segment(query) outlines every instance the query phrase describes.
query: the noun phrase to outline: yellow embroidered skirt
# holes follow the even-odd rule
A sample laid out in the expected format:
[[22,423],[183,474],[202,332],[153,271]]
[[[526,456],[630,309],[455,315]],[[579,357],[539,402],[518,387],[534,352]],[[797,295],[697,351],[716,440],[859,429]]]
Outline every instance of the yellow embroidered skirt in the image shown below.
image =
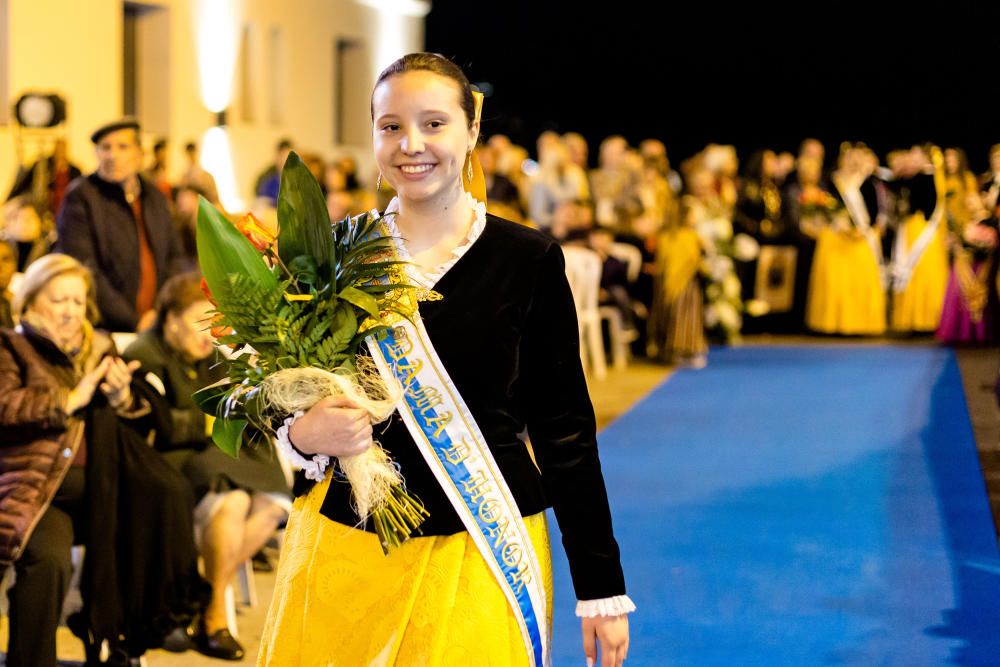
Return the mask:
[[[948,257],[943,235],[945,227],[943,223],[914,267],[911,277],[904,290],[893,293],[892,318],[892,328],[898,331],[932,332],[937,329],[942,312],[949,274]],[[908,248],[913,245],[928,223],[922,214],[916,214],[907,219],[898,232],[904,235],[904,241]]]
[[871,245],[865,238],[824,228],[818,238],[810,278],[806,323],[809,328],[817,332],[856,335],[879,335],[886,329],[885,296],[878,265]]
[[[329,484],[329,478],[295,501],[286,531],[272,599],[259,652],[258,665],[272,667],[481,666],[512,667],[530,664],[519,627],[504,595],[468,533],[413,538],[385,557],[374,535],[327,519],[319,512]],[[552,596],[550,546],[544,512],[524,519],[544,574],[551,627]]]

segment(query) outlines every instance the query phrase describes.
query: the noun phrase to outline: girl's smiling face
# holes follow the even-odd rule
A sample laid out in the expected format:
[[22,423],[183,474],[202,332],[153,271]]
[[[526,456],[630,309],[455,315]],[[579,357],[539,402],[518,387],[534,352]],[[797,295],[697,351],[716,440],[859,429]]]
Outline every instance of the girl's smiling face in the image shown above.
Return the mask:
[[479,131],[478,123],[471,123],[460,103],[460,90],[458,84],[447,77],[429,71],[417,70],[391,76],[380,83],[373,94],[372,104],[374,120],[373,135],[375,158],[383,177],[404,200],[423,201],[462,191],[462,174],[468,154],[475,145]]

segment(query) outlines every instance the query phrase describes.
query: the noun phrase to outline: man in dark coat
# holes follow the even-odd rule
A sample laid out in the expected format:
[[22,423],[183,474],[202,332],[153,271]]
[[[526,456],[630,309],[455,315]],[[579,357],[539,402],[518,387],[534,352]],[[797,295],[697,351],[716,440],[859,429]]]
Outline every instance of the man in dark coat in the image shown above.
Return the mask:
[[155,317],[153,306],[158,288],[172,275],[180,271],[183,257],[181,241],[174,229],[167,201],[154,185],[139,175],[142,157],[138,123],[130,118],[102,126],[91,135],[98,161],[97,171],[74,181],[67,194],[57,221],[57,250],[75,257],[94,273],[102,327],[114,331],[132,331],[149,327]]
[[54,142],[52,154],[37,161],[29,167],[20,169],[7,199],[9,201],[17,197],[24,197],[35,206],[40,215],[50,214],[53,219],[61,209],[66,190],[71,182],[82,175],[81,170],[69,160],[66,140],[60,137]]

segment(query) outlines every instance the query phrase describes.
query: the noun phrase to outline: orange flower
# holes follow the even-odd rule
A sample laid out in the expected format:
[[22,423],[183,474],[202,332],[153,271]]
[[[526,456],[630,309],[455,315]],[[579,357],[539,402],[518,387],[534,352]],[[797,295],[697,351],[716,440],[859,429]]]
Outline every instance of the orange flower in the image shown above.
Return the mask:
[[818,188],[811,187],[804,190],[800,196],[800,203],[807,205],[823,205],[825,202],[825,193]]
[[803,207],[833,210],[837,208],[837,200],[830,194],[815,186],[809,186],[800,195],[799,200]]
[[201,277],[200,288],[203,293],[211,304],[217,308],[219,306],[214,299],[210,290],[204,277]]
[[210,334],[213,338],[218,339],[224,336],[234,333],[234,331],[231,327],[218,324],[218,323],[223,317],[221,313],[217,313],[212,319],[210,323]]
[[251,243],[259,252],[264,252],[274,245],[276,238],[256,217],[249,213],[235,223],[237,228]]

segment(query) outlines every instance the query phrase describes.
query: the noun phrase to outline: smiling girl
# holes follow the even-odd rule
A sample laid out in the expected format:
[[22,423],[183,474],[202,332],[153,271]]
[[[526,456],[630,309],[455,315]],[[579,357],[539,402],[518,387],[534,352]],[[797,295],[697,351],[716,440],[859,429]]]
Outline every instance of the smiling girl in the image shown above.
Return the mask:
[[[421,303],[418,321],[402,325],[390,342],[368,345],[382,373],[399,375],[405,361],[407,397],[377,438],[398,464],[410,492],[421,499],[430,513],[419,534],[384,557],[375,535],[351,509],[349,486],[329,475],[313,486],[300,479],[259,659],[260,665],[550,665],[551,565],[545,509],[553,506],[571,568],[587,662],[610,667],[623,664],[628,648],[628,613],[634,610],[625,585],[597,450],[595,419],[580,362],[576,316],[559,246],[541,234],[492,215],[468,191],[480,127],[474,94],[462,70],[440,55],[421,53],[404,56],[381,72],[371,101],[374,153],[381,175],[398,193],[385,212],[399,255],[410,262],[408,279],[442,297]],[[372,428],[366,412],[341,399],[326,399],[292,422],[287,439],[305,456],[357,454],[372,444]]]

